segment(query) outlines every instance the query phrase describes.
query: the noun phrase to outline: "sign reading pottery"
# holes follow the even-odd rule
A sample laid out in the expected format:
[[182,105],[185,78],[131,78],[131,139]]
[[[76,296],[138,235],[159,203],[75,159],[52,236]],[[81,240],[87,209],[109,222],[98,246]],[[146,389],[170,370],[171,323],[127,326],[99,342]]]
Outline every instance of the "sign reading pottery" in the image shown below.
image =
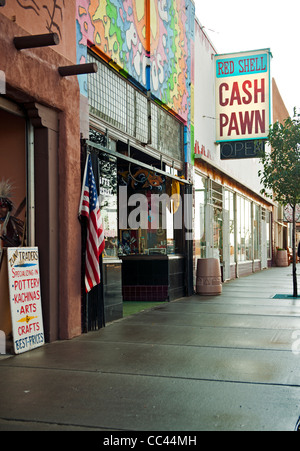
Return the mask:
[[38,248],[8,248],[8,267],[9,281],[10,301],[13,331],[14,352],[18,354],[31,350],[44,345],[44,333],[41,302],[40,278],[39,265],[39,257]]

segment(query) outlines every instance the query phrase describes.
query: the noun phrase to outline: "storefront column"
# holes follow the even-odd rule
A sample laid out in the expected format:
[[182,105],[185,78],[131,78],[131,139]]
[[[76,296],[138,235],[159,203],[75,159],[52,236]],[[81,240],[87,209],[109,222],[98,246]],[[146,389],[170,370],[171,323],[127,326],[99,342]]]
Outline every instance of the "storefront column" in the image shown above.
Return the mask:
[[28,115],[34,128],[34,160],[35,182],[35,243],[39,250],[44,325],[46,341],[53,341],[59,338],[58,322],[59,314],[59,294],[58,290],[59,266],[59,257],[58,252],[59,244],[58,217],[59,213],[58,172],[58,115],[55,111],[35,103],[27,105]]

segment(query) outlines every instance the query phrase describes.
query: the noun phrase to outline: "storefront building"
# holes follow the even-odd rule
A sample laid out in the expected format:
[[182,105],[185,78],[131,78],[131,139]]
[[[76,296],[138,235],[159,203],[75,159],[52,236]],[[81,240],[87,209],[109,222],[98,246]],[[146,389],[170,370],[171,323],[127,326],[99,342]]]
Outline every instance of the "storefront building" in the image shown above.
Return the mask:
[[[159,1],[75,0],[64,2],[44,0],[43,7],[12,0],[0,7],[0,123],[1,145],[0,181],[9,180],[13,187],[13,214],[21,223],[20,244],[25,247],[37,246],[39,250],[45,341],[72,338],[122,316],[123,300],[168,301],[193,294],[197,258],[215,257],[220,259],[224,281],[266,268],[271,265],[276,247],[289,241],[288,229],[277,206],[261,195],[257,160],[222,162],[219,148],[215,145],[214,48],[195,17],[193,0],[171,1],[171,6]],[[102,282],[86,296],[83,283],[85,230],[83,222],[77,220],[85,159],[91,153],[105,231],[105,251],[100,261]],[[14,38],[31,35],[51,34],[55,32],[58,42],[42,47],[17,48]],[[8,337],[11,331],[7,286],[2,281],[8,278],[1,273],[0,328]],[[95,74],[63,77],[58,68],[94,62],[99,70]],[[273,82],[273,120],[285,118],[288,113]]]
[[[43,8],[34,3],[13,0],[0,3],[0,60],[1,82],[0,109],[0,159],[0,181],[8,181],[12,186],[10,195],[14,206],[11,214],[17,217],[21,226],[19,233],[20,241],[16,245],[39,248],[39,257],[45,337],[47,341],[71,338],[81,333],[80,245],[80,226],[77,215],[81,184],[80,175],[80,152],[79,87],[76,77],[62,77],[57,68],[76,64],[76,40],[75,1],[65,2],[43,1]],[[1,307],[0,327],[9,339],[11,331],[7,284],[7,277],[2,277],[0,300]],[[39,46],[34,48],[32,42],[16,42],[15,38],[30,36],[37,37]],[[40,35],[53,36],[54,32],[55,37],[50,45],[41,47]]]
[[[88,76],[80,80],[81,92],[81,131],[85,140],[84,153],[91,152],[94,163],[94,173],[98,181],[102,216],[104,223],[106,245],[102,261],[104,286],[102,296],[104,300],[104,314],[106,322],[122,316],[122,302],[128,300],[153,301],[166,301],[175,299],[192,293],[192,240],[187,244],[185,237],[186,228],[185,199],[192,195],[190,171],[193,147],[191,130],[192,74],[192,49],[194,25],[194,4],[189,0],[171,3],[171,9],[157,1],[100,2],[77,0],[77,26],[78,62],[95,62],[99,68],[96,76]],[[166,199],[159,206],[154,215],[155,208],[151,201],[156,195]],[[182,227],[175,226],[173,215],[178,208],[181,216]],[[175,193],[181,198],[180,206],[175,206],[171,197]],[[142,213],[137,215],[138,204],[144,206]],[[94,301],[92,292],[88,297],[87,305]]]
[[[258,174],[262,167],[258,158],[221,160],[220,145],[216,145],[216,129],[215,90],[211,85],[215,78],[215,60],[216,50],[196,18],[195,33],[195,69],[195,108],[194,112],[195,132],[195,223],[195,266],[198,258],[218,258],[221,264],[223,281],[246,275],[269,267],[273,264],[276,247],[282,246],[281,236],[285,225],[279,220],[281,209],[269,199],[260,194],[262,188]],[[289,116],[281,98],[274,80],[272,86],[273,111],[272,120],[282,120]]]

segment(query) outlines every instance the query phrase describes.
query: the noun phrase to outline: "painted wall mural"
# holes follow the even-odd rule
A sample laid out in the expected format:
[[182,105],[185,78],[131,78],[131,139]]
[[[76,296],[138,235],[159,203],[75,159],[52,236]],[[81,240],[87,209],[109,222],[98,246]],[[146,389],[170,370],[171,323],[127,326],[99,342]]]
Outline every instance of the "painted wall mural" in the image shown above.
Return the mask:
[[[150,27],[147,28],[147,0],[77,0],[77,62],[84,62],[86,58],[87,47],[95,45],[97,49],[110,60],[116,63],[122,72],[146,89],[150,89],[153,95],[166,105],[188,123],[190,122],[191,84],[192,42],[194,38],[194,6],[190,0],[150,0]],[[147,76],[147,69],[149,58],[149,49],[151,62],[149,76]],[[150,38],[151,49],[146,48]],[[81,90],[84,94],[84,85]]]

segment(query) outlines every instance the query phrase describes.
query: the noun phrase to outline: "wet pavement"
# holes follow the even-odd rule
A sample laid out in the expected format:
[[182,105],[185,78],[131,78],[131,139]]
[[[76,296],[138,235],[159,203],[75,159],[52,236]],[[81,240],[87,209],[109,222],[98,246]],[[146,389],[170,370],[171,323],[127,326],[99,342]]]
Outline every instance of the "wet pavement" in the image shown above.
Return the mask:
[[[110,324],[105,328],[69,341],[52,343],[26,354],[0,359],[0,430],[89,430],[112,431],[293,431],[300,415],[300,299],[273,299],[274,294],[292,294],[291,267],[271,269],[224,284],[222,296],[210,297],[195,296],[164,304],[152,310],[142,312]],[[300,265],[298,265],[298,277],[300,289]]]

